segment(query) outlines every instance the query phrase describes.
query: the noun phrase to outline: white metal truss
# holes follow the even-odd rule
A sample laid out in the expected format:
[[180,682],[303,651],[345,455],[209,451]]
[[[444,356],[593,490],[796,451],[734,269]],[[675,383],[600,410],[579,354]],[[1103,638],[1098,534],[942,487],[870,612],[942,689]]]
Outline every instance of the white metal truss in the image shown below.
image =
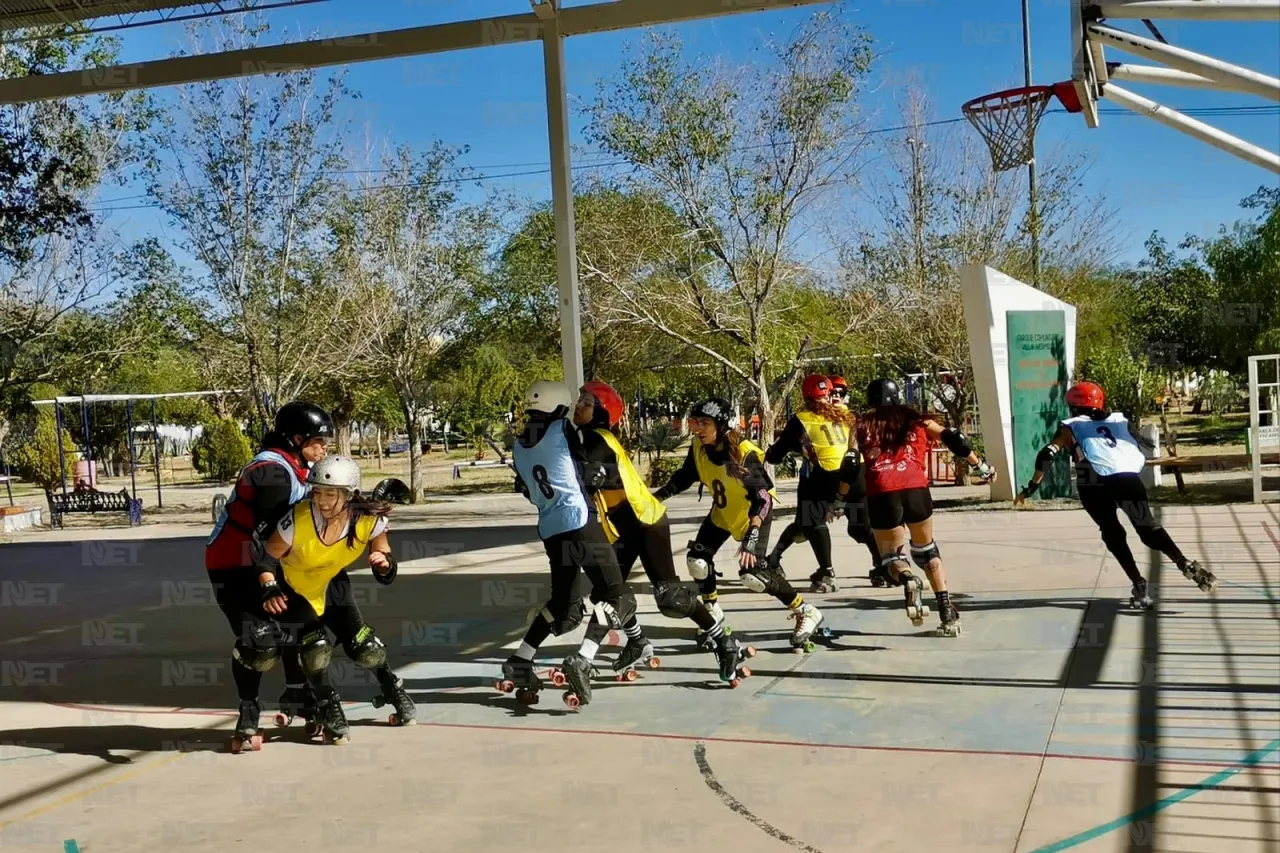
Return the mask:
[[[46,0],[34,10],[11,11],[11,4],[0,2],[0,32],[20,31],[32,27],[42,27],[78,23],[89,20],[105,22],[79,31],[91,34],[113,32],[166,23],[179,22],[325,2],[329,0],[185,0],[181,2],[109,2],[86,5],[82,0],[74,0],[69,4]],[[0,39],[0,45],[42,40],[48,36],[28,34]]]
[[502,45],[541,41],[543,45],[556,243],[564,380],[574,391],[584,383],[567,106],[562,39],[566,37],[826,3],[831,0],[608,0],[590,5],[564,8],[558,0],[530,0],[531,13],[168,59],[45,75],[0,80],[0,105],[88,96],[115,91],[145,89]]
[[[1280,0],[1114,0],[1097,3],[1073,0],[1072,31],[1074,58],[1073,76],[1089,128],[1099,126],[1096,99],[1103,98],[1280,175],[1280,153],[1265,149],[1117,85],[1114,81],[1169,85],[1253,95],[1280,102],[1280,78],[1167,43],[1152,20],[1170,19],[1209,22],[1280,22]],[[1132,33],[1101,23],[1108,19],[1141,20],[1156,38]],[[1107,62],[1104,50],[1108,47],[1161,63],[1157,65]]]

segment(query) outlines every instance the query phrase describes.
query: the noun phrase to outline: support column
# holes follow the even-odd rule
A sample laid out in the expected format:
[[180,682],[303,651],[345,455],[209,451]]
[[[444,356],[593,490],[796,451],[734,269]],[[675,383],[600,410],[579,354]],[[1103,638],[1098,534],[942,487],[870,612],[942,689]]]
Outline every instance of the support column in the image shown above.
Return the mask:
[[545,74],[555,230],[564,381],[575,392],[584,384],[578,277],[576,259],[576,239],[570,154],[567,100],[564,75],[563,42],[557,16],[551,15],[542,21]]

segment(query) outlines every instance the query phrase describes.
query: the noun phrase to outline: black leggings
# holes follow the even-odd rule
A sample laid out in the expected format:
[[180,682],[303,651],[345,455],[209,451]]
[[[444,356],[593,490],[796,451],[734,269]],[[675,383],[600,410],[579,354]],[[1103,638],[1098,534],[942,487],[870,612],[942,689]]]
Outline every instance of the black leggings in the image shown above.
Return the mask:
[[[260,569],[250,566],[230,569],[206,570],[218,607],[226,619],[239,645],[256,649],[275,648],[279,650],[287,684],[298,685],[305,683],[306,679],[296,646],[286,642],[278,621],[262,609],[262,591],[258,580]],[[246,667],[233,657],[231,669],[240,699],[244,701],[256,700],[260,693],[263,672]]]
[[[731,537],[730,533],[716,525],[708,515],[702,523],[691,547],[691,553],[695,552],[711,566],[706,578],[697,581],[700,593],[705,597],[715,596],[717,592],[717,573],[714,567],[714,556]],[[771,520],[765,519],[760,530],[759,543],[756,549],[757,564],[756,573],[767,572],[770,580],[770,591],[780,602],[789,607],[794,606],[799,595],[781,572],[766,568],[763,564],[766,558]],[[739,576],[745,573],[739,569]]]
[[1185,557],[1164,528],[1157,522],[1151,509],[1145,488],[1137,473],[1123,473],[1106,476],[1092,476],[1088,480],[1078,479],[1077,486],[1081,505],[1098,526],[1104,543],[1120,564],[1131,582],[1137,583],[1143,578],[1128,544],[1125,531],[1117,515],[1117,509],[1124,510],[1143,544],[1166,555],[1176,563],[1182,564]]
[[797,511],[795,519],[783,530],[773,554],[774,560],[779,561],[789,546],[804,541],[809,541],[820,570],[830,568],[832,564],[832,545],[826,518],[838,493],[840,479],[838,471],[829,471],[811,466],[808,475],[800,479],[797,491]]
[[[536,649],[552,633],[567,633],[579,624],[571,614],[577,603],[574,593],[580,573],[586,575],[591,585],[590,601],[607,603],[614,609],[621,623],[625,624],[635,612],[635,600],[623,581],[617,558],[598,521],[593,517],[583,528],[544,539],[544,548],[549,559],[551,575],[551,594],[545,608],[551,615],[552,623],[544,618],[535,618],[526,633],[525,642]],[[610,629],[593,620],[587,629],[585,639],[600,643]]]

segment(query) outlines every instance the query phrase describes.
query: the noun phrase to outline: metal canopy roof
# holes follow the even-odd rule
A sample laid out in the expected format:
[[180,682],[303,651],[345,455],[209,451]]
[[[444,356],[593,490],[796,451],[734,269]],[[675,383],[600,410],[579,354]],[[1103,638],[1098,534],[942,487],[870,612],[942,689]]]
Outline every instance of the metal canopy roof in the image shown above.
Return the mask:
[[115,15],[130,15],[202,5],[211,5],[199,0],[0,0],[0,30],[10,30],[39,26],[51,26]]

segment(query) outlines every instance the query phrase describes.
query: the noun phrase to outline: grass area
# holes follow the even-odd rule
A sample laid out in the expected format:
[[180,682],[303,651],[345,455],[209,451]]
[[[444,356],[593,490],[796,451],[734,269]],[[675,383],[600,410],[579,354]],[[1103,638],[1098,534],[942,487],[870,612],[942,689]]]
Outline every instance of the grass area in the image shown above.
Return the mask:
[[1234,450],[1244,451],[1250,416],[1246,413],[1235,413],[1224,416],[1169,416],[1169,426],[1177,435],[1179,447],[1188,445],[1199,448],[1212,448],[1214,452],[1230,452]]

